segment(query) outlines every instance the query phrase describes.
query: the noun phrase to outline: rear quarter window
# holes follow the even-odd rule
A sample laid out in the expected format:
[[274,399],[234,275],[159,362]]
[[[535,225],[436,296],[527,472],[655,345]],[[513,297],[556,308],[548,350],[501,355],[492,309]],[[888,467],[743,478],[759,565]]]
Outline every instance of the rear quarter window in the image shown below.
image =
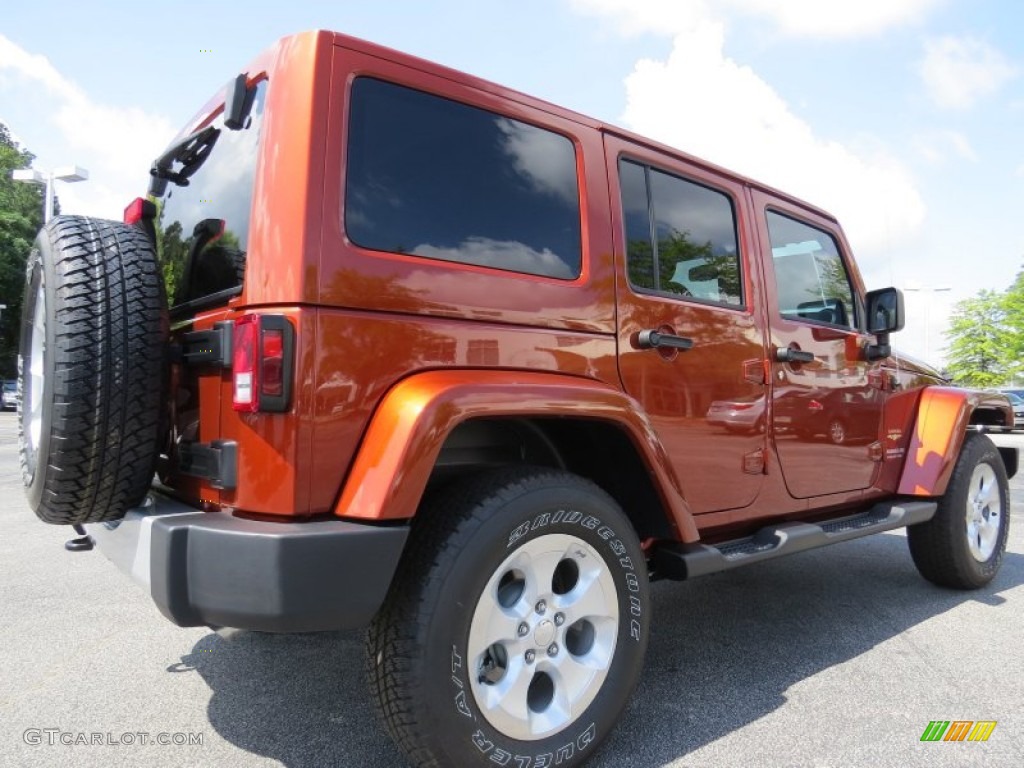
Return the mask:
[[360,77],[352,84],[345,193],[345,227],[348,238],[361,247],[570,280],[581,274],[581,225],[575,148],[571,140],[561,134],[462,103],[368,77]]

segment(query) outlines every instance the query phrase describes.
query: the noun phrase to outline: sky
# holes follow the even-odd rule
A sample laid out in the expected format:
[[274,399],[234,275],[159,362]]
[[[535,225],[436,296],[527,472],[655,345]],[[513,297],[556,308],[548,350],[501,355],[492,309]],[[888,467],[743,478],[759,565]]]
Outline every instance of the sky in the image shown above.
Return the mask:
[[193,113],[256,54],[283,35],[316,27],[340,31],[429,59],[638,132],[799,196],[839,217],[869,289],[893,285],[906,290],[907,327],[895,340],[899,349],[942,365],[947,318],[955,303],[984,289],[1005,290],[1024,264],[1024,4],[1013,0],[685,0],[490,0],[245,2],[18,2],[5,9],[0,24],[0,118],[44,171],[73,164],[89,169],[88,182],[56,185],[64,212],[119,218],[126,203],[144,193],[149,164]]

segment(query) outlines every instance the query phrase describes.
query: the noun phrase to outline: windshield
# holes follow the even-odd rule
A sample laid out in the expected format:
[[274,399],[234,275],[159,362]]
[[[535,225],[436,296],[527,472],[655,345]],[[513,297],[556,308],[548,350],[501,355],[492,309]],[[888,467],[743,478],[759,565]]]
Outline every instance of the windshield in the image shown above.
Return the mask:
[[154,199],[159,209],[156,221],[157,243],[167,294],[173,309],[182,310],[224,302],[241,291],[245,265],[256,164],[267,83],[264,79],[257,85],[250,117],[242,129],[232,130],[225,128],[223,113],[210,126],[196,134],[191,146],[182,151],[176,159],[188,158],[188,176],[165,175],[169,181],[162,195]]
[[17,392],[17,382],[12,380],[10,381],[5,381],[3,385],[3,392]]

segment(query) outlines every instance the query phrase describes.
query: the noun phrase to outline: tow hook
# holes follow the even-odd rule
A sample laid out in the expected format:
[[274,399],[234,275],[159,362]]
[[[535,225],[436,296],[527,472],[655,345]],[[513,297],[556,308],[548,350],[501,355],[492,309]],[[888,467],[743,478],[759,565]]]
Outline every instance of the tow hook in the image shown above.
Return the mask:
[[78,524],[73,524],[73,529],[79,536],[79,538],[70,539],[64,543],[65,549],[72,552],[89,551],[94,548],[94,540],[86,532],[82,526]]

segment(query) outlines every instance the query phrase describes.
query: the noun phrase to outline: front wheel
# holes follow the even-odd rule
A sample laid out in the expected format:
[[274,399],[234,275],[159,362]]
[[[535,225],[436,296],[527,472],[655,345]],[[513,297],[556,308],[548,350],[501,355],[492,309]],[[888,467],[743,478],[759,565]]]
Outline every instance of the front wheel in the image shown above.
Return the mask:
[[367,635],[368,676],[379,711],[394,738],[414,765],[579,765],[614,726],[639,677],[648,635],[649,599],[644,555],[629,521],[611,498],[585,479],[553,470],[515,468],[484,474],[437,496],[417,517],[403,561],[384,606]]
[[971,432],[966,438],[945,493],[940,500],[935,516],[927,522],[907,527],[908,542],[915,565],[923,576],[937,585],[960,589],[980,588],[991,581],[999,570],[1006,546],[1009,524],[1009,496],[1006,470],[998,450],[986,435]]

